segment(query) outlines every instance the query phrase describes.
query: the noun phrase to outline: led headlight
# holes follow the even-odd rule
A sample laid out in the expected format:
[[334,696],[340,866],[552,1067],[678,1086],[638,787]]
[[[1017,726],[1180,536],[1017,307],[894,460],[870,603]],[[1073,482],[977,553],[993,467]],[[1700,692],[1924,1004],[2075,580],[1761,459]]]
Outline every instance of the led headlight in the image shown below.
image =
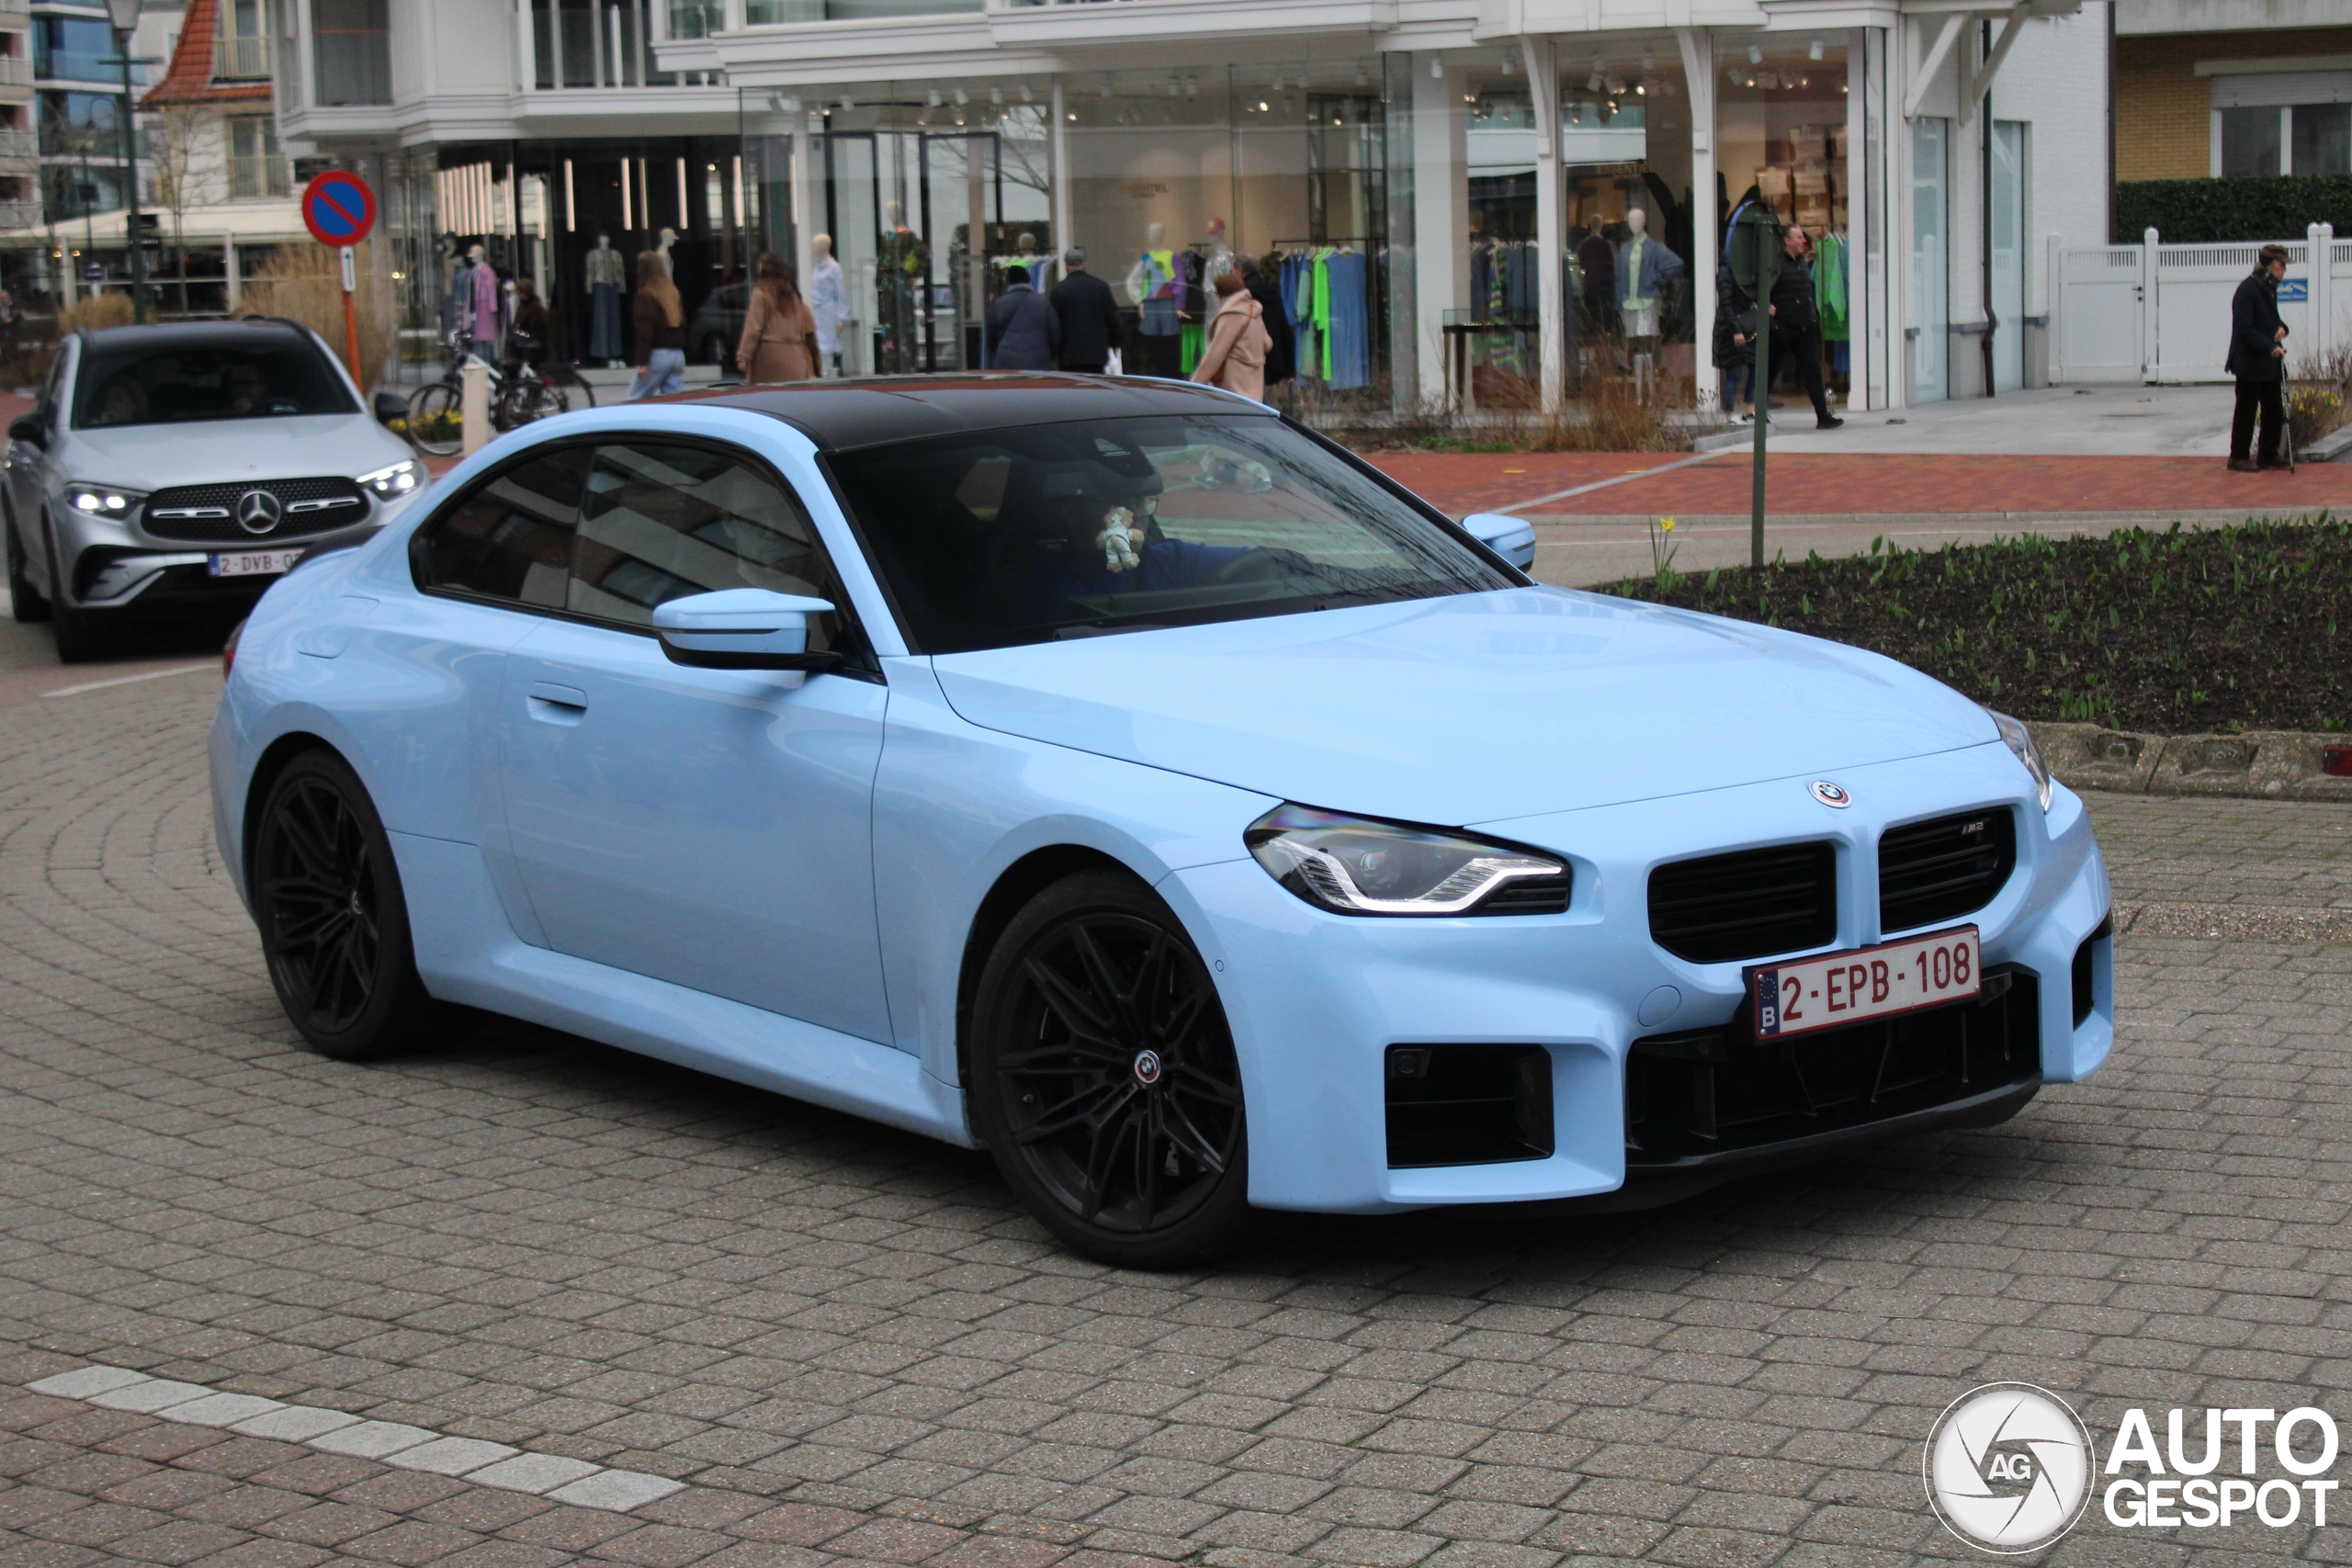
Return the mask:
[[74,483],[65,488],[65,502],[71,509],[86,515],[100,516],[115,520],[126,520],[144,499],[143,493],[109,486],[82,483]]
[[1561,879],[1554,908],[1566,907],[1567,863],[1515,847],[1492,843],[1447,831],[1359,818],[1287,804],[1257,819],[1244,833],[1250,853],[1276,880],[1302,899],[1335,912],[1363,915],[1442,916],[1464,914],[1511,883],[1536,878]]
[[2045,762],[2026,725],[2015,717],[1989,709],[1984,710],[1995,722],[2001,739],[2018,758],[2035,782],[2041,808],[2048,811],[2052,796],[2052,780]]
[[395,500],[413,492],[423,481],[420,465],[413,458],[357,477],[356,481],[379,500]]

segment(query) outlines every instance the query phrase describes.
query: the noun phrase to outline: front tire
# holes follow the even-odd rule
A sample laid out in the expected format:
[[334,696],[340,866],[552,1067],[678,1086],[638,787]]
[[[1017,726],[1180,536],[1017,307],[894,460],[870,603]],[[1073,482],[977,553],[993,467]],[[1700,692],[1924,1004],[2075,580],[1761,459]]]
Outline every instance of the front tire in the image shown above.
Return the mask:
[[1229,1030],[1208,968],[1168,907],[1132,876],[1106,871],[1080,874],[1046,889],[1013,919],[989,959],[976,996],[970,1066],[973,1118],[1006,1179],[1043,1224],[1071,1247],[1107,1264],[1145,1269],[1178,1268],[1230,1248],[1249,1234],[1247,1132],[1240,1073]]
[[252,862],[254,904],[271,981],[288,1019],[314,1050],[336,1060],[356,1061],[379,1056],[408,1045],[427,1020],[433,1004],[416,973],[404,898],[387,836],[364,786],[342,759],[320,750],[295,758],[276,779],[258,816]]
[[62,578],[57,537],[52,531],[49,540],[50,613],[55,649],[61,664],[84,663],[106,652],[105,638],[95,625],[95,617],[66,604],[62,585]]
[[52,604],[34,586],[31,581],[29,563],[15,519],[13,508],[9,507],[0,513],[0,523],[5,525],[6,562],[12,617],[18,623],[34,623],[50,619]]

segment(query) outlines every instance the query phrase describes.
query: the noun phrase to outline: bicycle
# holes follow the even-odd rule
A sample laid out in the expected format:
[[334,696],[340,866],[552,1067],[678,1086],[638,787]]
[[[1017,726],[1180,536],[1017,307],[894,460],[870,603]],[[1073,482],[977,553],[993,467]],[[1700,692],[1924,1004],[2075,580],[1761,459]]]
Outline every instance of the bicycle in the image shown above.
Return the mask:
[[[481,359],[489,378],[489,412],[492,427],[501,434],[578,406],[592,409],[595,404],[594,390],[569,363],[543,369],[527,362],[522,355],[539,347],[537,340],[510,333],[505,355],[496,363]],[[442,378],[421,389],[408,400],[407,436],[421,451],[433,456],[455,456],[463,446],[462,377],[466,363],[479,359],[470,333],[458,328],[448,334],[450,355]]]

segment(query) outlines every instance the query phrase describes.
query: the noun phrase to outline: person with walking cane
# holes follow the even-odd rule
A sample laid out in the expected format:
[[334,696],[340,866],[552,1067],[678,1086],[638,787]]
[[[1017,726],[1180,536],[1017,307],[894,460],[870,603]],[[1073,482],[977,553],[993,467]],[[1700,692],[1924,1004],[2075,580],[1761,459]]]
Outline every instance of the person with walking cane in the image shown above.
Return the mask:
[[[2286,248],[2271,243],[2261,247],[2255,271],[2239,285],[2233,299],[2231,344],[2224,366],[2235,378],[2235,397],[2228,469],[2242,472],[2283,468],[2279,445],[2286,422],[2283,396],[2286,327],[2279,316],[2276,295],[2290,261]],[[2260,416],[2259,457],[2256,461],[2250,454],[2257,412]]]

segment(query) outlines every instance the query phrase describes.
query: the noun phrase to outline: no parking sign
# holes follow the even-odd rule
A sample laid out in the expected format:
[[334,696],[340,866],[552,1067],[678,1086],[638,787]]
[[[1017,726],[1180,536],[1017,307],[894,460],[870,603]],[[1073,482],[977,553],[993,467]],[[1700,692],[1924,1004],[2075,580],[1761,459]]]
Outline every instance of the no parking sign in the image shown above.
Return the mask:
[[321,243],[334,247],[355,247],[371,232],[378,210],[375,196],[363,179],[348,171],[328,170],[314,176],[306,186],[300,199],[300,210],[307,228]]
[[354,248],[368,235],[377,219],[378,206],[372,189],[359,176],[347,171],[327,170],[313,176],[306,185],[299,204],[306,227],[320,243],[340,251],[348,355],[354,380],[365,387],[353,297],[356,287],[356,263]]

